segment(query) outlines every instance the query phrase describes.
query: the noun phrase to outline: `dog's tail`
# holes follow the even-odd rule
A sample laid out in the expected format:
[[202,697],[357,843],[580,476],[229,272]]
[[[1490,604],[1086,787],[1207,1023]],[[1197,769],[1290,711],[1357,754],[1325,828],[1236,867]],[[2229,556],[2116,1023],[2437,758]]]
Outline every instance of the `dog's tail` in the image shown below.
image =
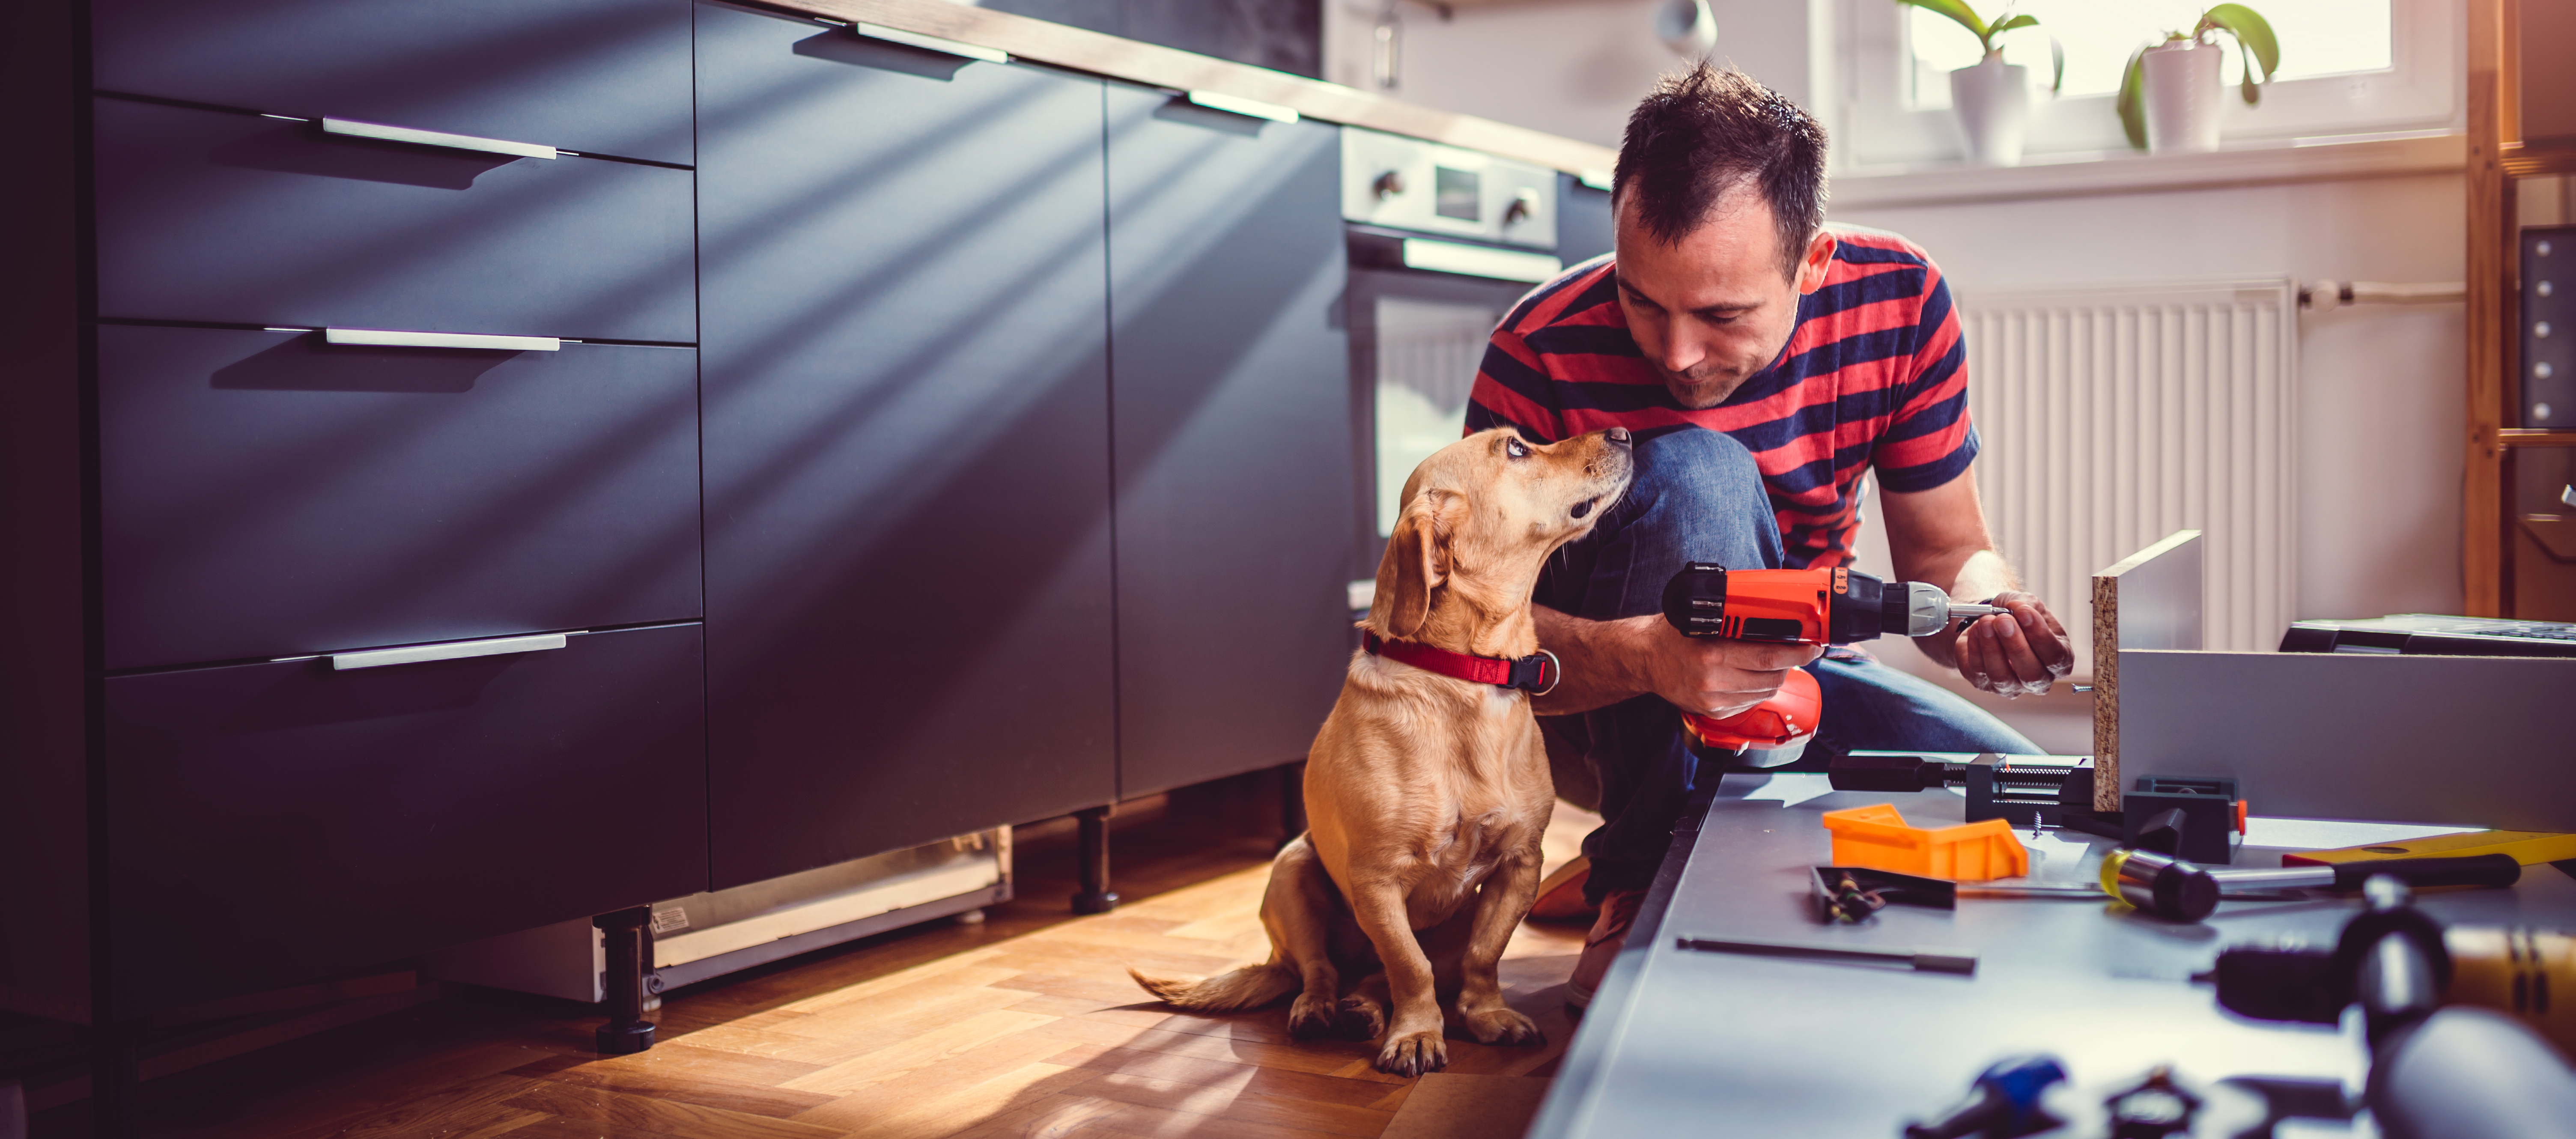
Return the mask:
[[1282,964],[1267,963],[1240,967],[1206,979],[1154,976],[1129,968],[1130,976],[1148,992],[1177,1008],[1194,1011],[1232,1011],[1262,1007],[1288,996],[1299,989],[1299,976]]

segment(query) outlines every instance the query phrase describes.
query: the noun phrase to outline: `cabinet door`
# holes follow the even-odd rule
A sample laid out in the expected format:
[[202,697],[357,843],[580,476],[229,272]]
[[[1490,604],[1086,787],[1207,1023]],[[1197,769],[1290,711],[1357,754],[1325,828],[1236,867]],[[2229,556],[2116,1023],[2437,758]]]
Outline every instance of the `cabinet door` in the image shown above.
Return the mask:
[[699,9],[700,199],[714,870],[720,888],[995,825],[1111,801],[1114,775],[1101,84],[1032,67],[972,62],[869,40],[809,21],[708,3]]
[[112,970],[119,1020],[201,1000],[272,988],[491,936],[683,895],[705,888],[701,631],[693,624],[571,636],[560,649],[339,671],[325,658],[124,676],[105,681]]
[[109,669],[309,654],[361,647],[693,619],[701,607],[695,354],[687,348],[594,344],[522,352],[324,345],[313,333],[107,325],[98,329],[102,574]]
[[1336,306],[1347,277],[1339,198],[1338,129],[1318,122],[1279,123],[1202,109],[1158,92],[1115,86],[1108,90],[1117,519],[1121,795],[1132,796],[1303,758],[1339,687],[1350,643],[1346,597],[1354,512],[1347,341]]
[[320,0],[94,0],[92,8],[96,88],[303,117],[333,117],[556,146],[577,151],[686,164],[690,158],[691,94],[689,0]]
[[323,326],[678,342],[694,341],[692,176],[685,170],[585,157],[533,158],[325,135],[311,125],[255,116],[100,97],[95,100],[98,299],[101,316],[264,325]]

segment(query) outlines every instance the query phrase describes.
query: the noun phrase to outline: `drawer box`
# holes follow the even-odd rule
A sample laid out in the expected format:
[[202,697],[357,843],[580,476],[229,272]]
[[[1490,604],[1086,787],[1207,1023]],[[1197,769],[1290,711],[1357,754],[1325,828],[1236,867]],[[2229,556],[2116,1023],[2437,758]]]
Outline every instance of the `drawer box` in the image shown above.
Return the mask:
[[560,649],[336,672],[327,659],[116,677],[105,682],[111,967],[118,1004],[101,1018],[123,1019],[186,1003],[272,988],[504,933],[697,892],[707,887],[700,628],[681,625],[574,636]]
[[93,0],[94,84],[97,88],[305,117],[331,116],[544,144],[580,151],[683,164],[692,162],[691,4],[686,0],[335,0],[321,3],[267,3],[248,0]]
[[99,314],[105,317],[314,327],[335,326],[675,342],[695,341],[693,176],[689,171],[589,158],[533,158],[325,135],[314,124],[102,98],[95,100]]
[[108,668],[118,669],[296,655],[370,646],[689,619],[701,613],[695,349],[567,343],[556,353],[329,346],[317,334],[109,325],[98,328],[103,572]]

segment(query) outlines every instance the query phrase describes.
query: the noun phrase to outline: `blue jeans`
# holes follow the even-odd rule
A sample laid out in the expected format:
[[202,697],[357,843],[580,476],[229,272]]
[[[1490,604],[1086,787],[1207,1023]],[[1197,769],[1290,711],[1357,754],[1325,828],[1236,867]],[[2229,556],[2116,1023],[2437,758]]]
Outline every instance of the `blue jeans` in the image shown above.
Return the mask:
[[[1640,440],[1635,447],[1637,471],[1632,487],[1585,538],[1554,553],[1533,594],[1538,603],[1583,619],[1604,620],[1660,613],[1664,584],[1688,561],[1714,562],[1732,568],[1778,568],[1784,560],[1780,534],[1758,467],[1744,446],[1721,432],[1691,428]],[[1612,889],[1641,889],[1650,884],[1666,852],[1674,822],[1714,791],[1718,772],[1705,770],[1686,748],[1677,710],[1660,696],[1646,694],[1575,717],[1552,718],[1551,729],[1581,747],[1601,785],[1604,825],[1585,838],[1584,849],[1592,864],[1587,893],[1594,901]],[[1812,768],[1853,749],[1909,749],[2030,754],[2041,750],[1992,715],[1938,685],[1849,651],[1838,650],[1808,666],[1824,698],[1822,723],[1799,766]]]

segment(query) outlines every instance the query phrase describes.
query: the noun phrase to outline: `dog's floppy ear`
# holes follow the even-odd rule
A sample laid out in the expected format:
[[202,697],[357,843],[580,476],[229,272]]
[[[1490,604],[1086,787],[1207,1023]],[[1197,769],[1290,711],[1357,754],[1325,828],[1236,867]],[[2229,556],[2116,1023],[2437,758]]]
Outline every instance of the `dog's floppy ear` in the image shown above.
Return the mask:
[[1377,586],[1371,614],[1373,622],[1393,637],[1406,638],[1418,632],[1427,621],[1432,591],[1444,583],[1450,567],[1449,550],[1452,530],[1464,511],[1464,499],[1452,491],[1426,490],[1407,503],[1391,535],[1377,575]]

